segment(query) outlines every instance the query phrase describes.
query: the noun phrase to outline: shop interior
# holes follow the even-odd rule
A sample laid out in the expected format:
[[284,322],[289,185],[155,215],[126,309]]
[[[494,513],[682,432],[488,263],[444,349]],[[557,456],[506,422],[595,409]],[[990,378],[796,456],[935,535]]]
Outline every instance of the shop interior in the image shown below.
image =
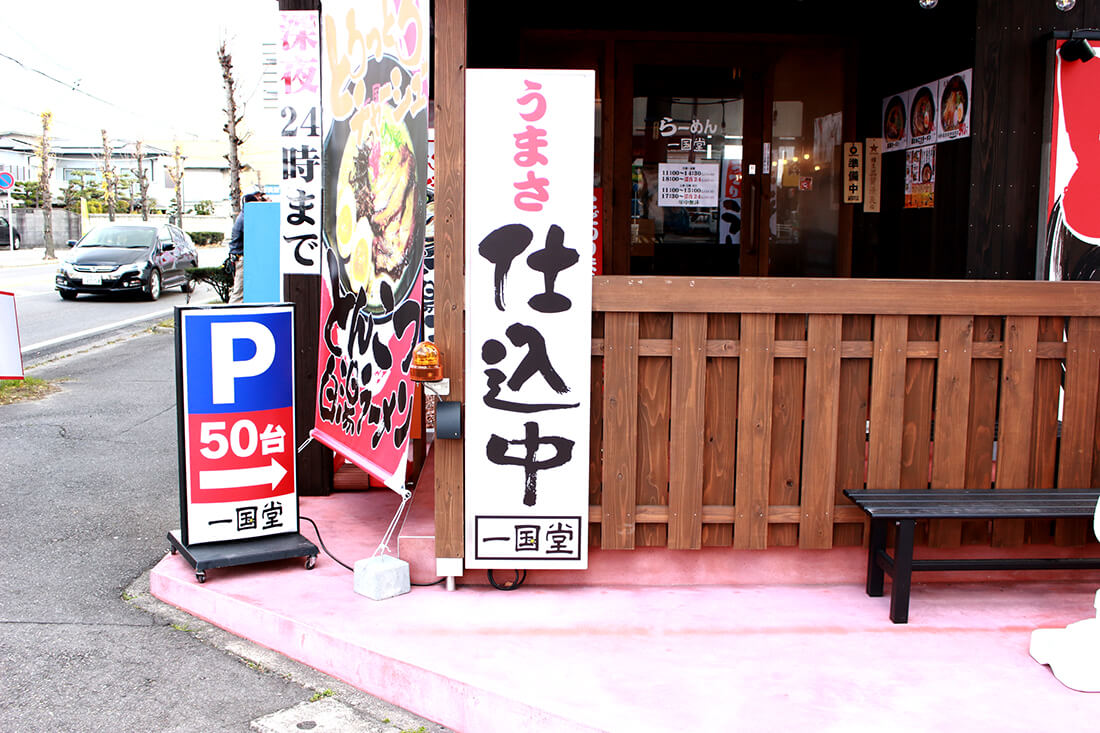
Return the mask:
[[688,8],[650,15],[622,12],[619,4],[558,3],[552,12],[490,0],[468,0],[468,66],[474,67],[588,68],[597,72],[594,183],[601,199],[604,275],[966,277],[972,145],[970,136],[935,145],[935,174],[921,208],[906,199],[906,152],[899,150],[882,154],[880,211],[867,213],[863,204],[844,203],[846,172],[843,143],[883,136],[883,102],[893,94],[974,67],[976,0],[951,0],[930,12],[907,0],[887,3],[820,3],[786,0],[770,3],[697,3]]

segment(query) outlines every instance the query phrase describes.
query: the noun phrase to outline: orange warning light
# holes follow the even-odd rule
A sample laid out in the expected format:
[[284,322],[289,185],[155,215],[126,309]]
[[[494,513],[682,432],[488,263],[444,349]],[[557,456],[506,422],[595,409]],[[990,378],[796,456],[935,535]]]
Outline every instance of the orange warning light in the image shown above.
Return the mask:
[[441,362],[441,354],[437,346],[431,342],[425,341],[418,344],[414,349],[412,363],[410,370],[410,378],[417,382],[433,382],[440,381],[443,377]]

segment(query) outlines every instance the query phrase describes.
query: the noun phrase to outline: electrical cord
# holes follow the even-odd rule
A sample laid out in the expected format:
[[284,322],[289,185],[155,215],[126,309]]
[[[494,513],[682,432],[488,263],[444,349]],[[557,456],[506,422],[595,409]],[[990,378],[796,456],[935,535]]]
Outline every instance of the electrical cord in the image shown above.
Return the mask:
[[311,518],[299,514],[301,520],[302,519],[308,521],[313,527],[317,536],[318,542],[325,553],[327,555],[336,562],[350,571],[354,572],[354,568],[348,565],[337,558],[327,549],[321,537],[321,534],[317,525]]
[[[326,547],[322,539],[318,526],[315,521],[308,517],[300,514],[300,519],[307,521],[312,525],[317,536],[318,542],[325,553],[327,555],[337,563],[350,571],[354,572],[354,568],[348,565],[334,556]],[[447,579],[444,577],[430,583],[410,583],[411,586],[428,587],[438,585]]]

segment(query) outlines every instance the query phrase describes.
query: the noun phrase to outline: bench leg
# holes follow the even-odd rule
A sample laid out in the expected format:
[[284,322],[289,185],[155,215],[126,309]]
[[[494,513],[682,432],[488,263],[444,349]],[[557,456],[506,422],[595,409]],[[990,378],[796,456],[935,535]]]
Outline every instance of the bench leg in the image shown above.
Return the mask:
[[868,595],[874,597],[882,597],[884,590],[884,572],[878,561],[879,551],[885,549],[887,534],[887,524],[885,520],[872,519],[870,525],[866,590]]
[[915,529],[915,520],[902,520],[897,523],[896,541],[892,582],[890,617],[895,624],[907,623],[911,584],[911,577],[913,558],[913,549]]

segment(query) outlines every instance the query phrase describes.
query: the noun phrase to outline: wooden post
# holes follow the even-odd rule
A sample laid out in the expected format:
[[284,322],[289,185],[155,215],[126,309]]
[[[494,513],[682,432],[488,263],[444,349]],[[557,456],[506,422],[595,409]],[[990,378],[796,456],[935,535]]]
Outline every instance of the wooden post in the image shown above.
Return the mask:
[[[437,0],[435,7],[435,51],[436,173],[435,224],[436,342],[441,350],[445,374],[450,380],[450,400],[460,400],[464,394],[464,206],[465,126],[466,0]],[[464,543],[464,442],[460,440],[436,440],[435,445],[435,519],[437,568],[446,570],[443,575],[460,575]],[[451,571],[457,564],[459,572]]]

